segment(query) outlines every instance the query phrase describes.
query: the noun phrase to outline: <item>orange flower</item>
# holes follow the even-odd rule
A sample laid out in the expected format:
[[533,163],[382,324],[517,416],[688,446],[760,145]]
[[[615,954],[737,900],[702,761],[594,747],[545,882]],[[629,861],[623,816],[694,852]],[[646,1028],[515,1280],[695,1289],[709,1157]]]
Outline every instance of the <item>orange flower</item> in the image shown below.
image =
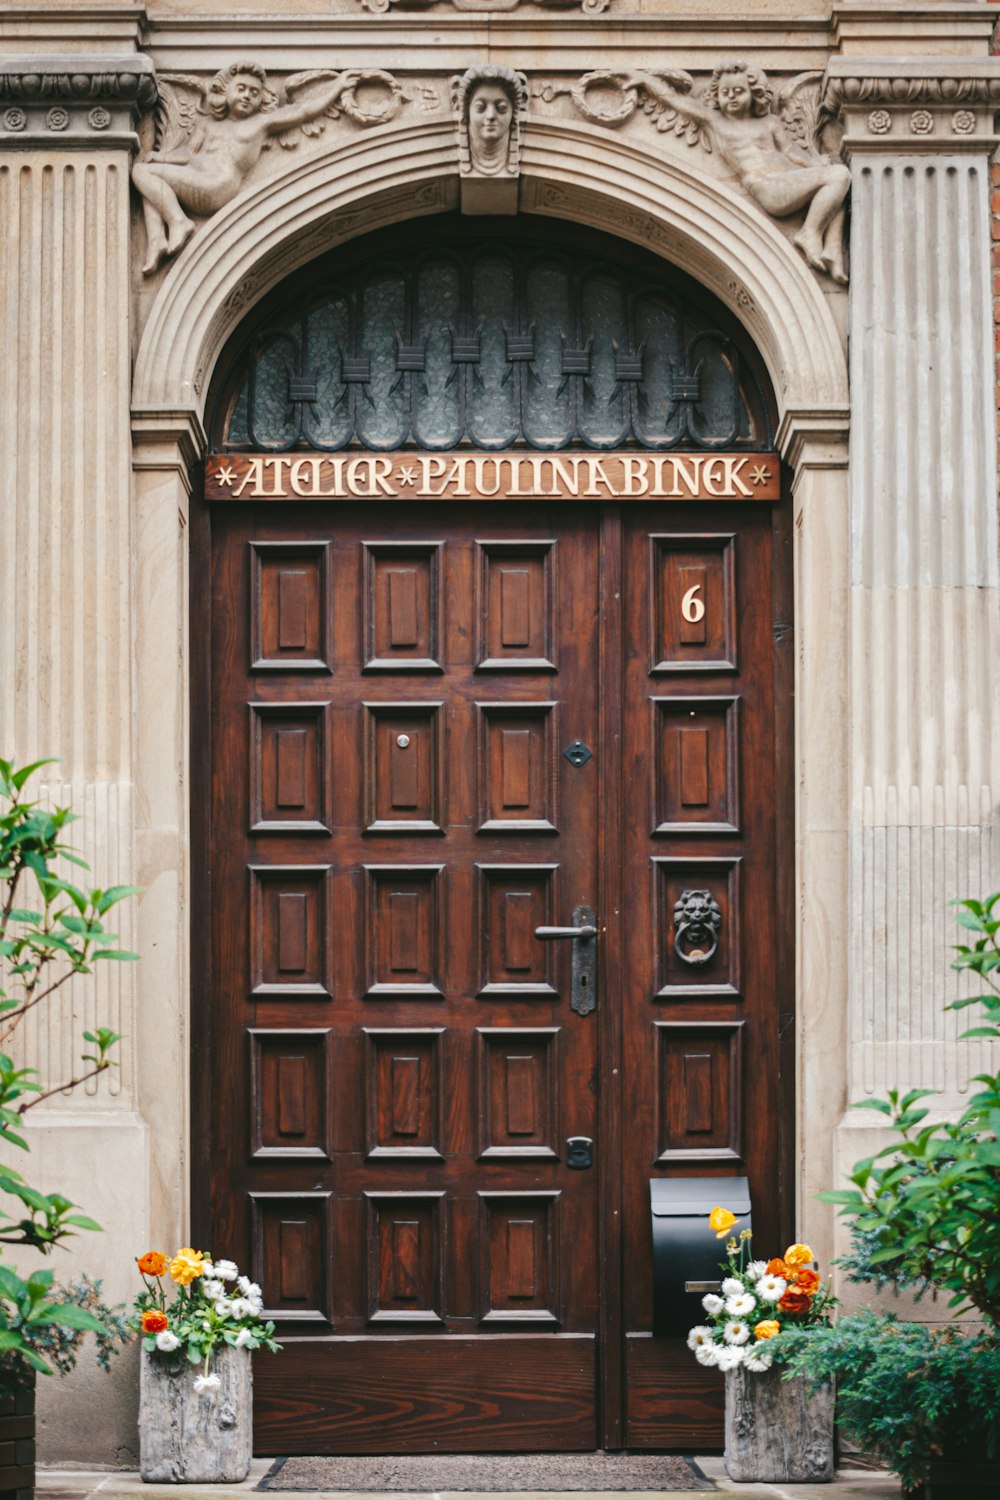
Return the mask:
[[153,1309],[142,1312],[141,1325],[143,1333],[158,1334],[168,1329],[168,1320],[165,1314],[161,1311]]
[[169,1267],[170,1275],[176,1283],[182,1286],[189,1286],[192,1281],[203,1274],[203,1252],[197,1251],[189,1247],[179,1249],[176,1256],[170,1261]]
[[778,1308],[787,1313],[798,1314],[807,1312],[812,1302],[812,1295],[795,1287],[790,1288],[783,1294],[778,1303]]
[[795,1289],[803,1292],[811,1296],[817,1292],[820,1286],[820,1277],[816,1271],[808,1267],[804,1267],[795,1271],[793,1279]]
[[709,1214],[709,1223],[717,1238],[724,1238],[736,1220],[736,1216],[730,1211],[717,1205]]
[[754,1335],[757,1340],[767,1340],[777,1335],[780,1331],[781,1324],[777,1321],[772,1319],[768,1319],[762,1321],[755,1326],[754,1331]]
[[789,1267],[797,1267],[810,1265],[815,1259],[812,1249],[806,1244],[796,1243],[787,1248],[784,1255],[784,1260]]
[[780,1258],[773,1258],[768,1262],[766,1270],[767,1274],[781,1277],[787,1281],[790,1275],[789,1269],[784,1259]]
[[166,1258],[162,1253],[150,1250],[137,1259],[138,1270],[143,1274],[159,1277],[165,1273],[167,1266]]

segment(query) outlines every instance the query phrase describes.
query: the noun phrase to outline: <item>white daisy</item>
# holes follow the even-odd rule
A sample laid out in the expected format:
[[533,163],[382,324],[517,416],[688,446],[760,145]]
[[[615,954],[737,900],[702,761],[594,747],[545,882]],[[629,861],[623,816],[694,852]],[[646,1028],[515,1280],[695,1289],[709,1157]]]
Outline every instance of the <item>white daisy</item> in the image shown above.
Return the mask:
[[766,1272],[767,1265],[767,1261],[753,1261],[748,1264],[745,1273],[748,1278],[756,1283]]
[[238,1267],[233,1261],[223,1260],[214,1263],[214,1275],[219,1278],[225,1281],[237,1279],[238,1274]]
[[742,1348],[731,1345],[718,1350],[716,1362],[718,1368],[724,1371],[732,1371],[744,1363],[745,1353]]
[[756,1283],[756,1293],[764,1301],[774,1303],[778,1302],[787,1289],[787,1282],[783,1278],[766,1272]]
[[239,1290],[245,1298],[254,1299],[259,1299],[262,1295],[261,1288],[247,1277],[242,1275],[238,1277],[237,1283]]
[[219,1317],[224,1317],[232,1315],[233,1309],[233,1302],[224,1297],[217,1300],[214,1305],[214,1310]]
[[236,1334],[235,1345],[236,1348],[241,1348],[246,1346],[251,1341],[252,1337],[250,1330],[243,1328]]
[[156,1348],[163,1352],[173,1352],[180,1346],[180,1339],[175,1333],[170,1330],[165,1330],[156,1335]]
[[723,1310],[724,1305],[724,1299],[720,1296],[714,1293],[709,1293],[702,1298],[702,1306],[709,1315],[716,1315]]
[[719,1355],[722,1351],[717,1345],[705,1343],[700,1345],[694,1352],[698,1363],[707,1367],[715,1367],[719,1362]]
[[221,1384],[221,1380],[218,1374],[213,1373],[206,1375],[201,1375],[197,1376],[194,1382],[194,1389],[197,1394],[208,1394],[219,1388]]
[[744,1291],[743,1283],[739,1279],[732,1277],[726,1277],[721,1284],[721,1291],[724,1296],[738,1295]]
[[744,1360],[746,1368],[753,1373],[763,1373],[772,1366],[773,1356],[768,1352],[760,1349],[759,1345],[753,1348],[744,1351]]
[[713,1330],[709,1327],[700,1325],[691,1329],[687,1337],[687,1347],[693,1351],[703,1344],[713,1342]]
[[221,1280],[213,1279],[203,1279],[201,1284],[203,1293],[206,1298],[212,1302],[225,1296],[225,1288],[224,1284]]
[[725,1324],[723,1331],[724,1339],[728,1345],[743,1345],[749,1340],[751,1331],[749,1325],[741,1320],[735,1319]]
[[748,1316],[757,1306],[756,1298],[752,1294],[745,1292],[727,1298],[724,1305],[727,1313],[734,1317],[741,1317]]

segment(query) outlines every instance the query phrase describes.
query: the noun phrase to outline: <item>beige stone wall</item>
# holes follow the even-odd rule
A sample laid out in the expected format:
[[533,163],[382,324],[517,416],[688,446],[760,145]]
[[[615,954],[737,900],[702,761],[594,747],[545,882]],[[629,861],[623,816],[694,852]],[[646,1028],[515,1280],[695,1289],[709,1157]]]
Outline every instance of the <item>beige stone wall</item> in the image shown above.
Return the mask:
[[[132,152],[151,128],[142,108],[122,103],[100,137],[76,105],[64,134],[47,127],[48,101],[27,107],[26,135],[0,122],[0,316],[7,359],[0,374],[0,427],[7,480],[1,499],[0,640],[0,722],[5,753],[61,755],[60,782],[49,790],[84,813],[84,849],[100,876],[145,887],[122,933],[143,954],[140,966],[104,977],[96,1002],[75,994],[34,1041],[55,1068],[65,1057],[70,1020],[95,1002],[128,1037],[116,1082],[48,1109],[33,1131],[39,1180],[67,1184],[108,1229],[99,1250],[81,1245],[79,1263],[101,1268],[114,1295],[131,1292],[131,1255],[187,1234],[191,1151],[188,1123],[189,812],[188,471],[203,450],[202,409],[215,358],[250,306],[311,256],[370,228],[448,209],[458,202],[458,152],[446,81],[473,61],[494,60],[527,72],[533,93],[521,164],[521,209],[601,227],[652,248],[702,281],[740,316],[764,354],[781,405],[781,447],[793,471],[795,519],[799,1229],[828,1260],[837,1240],[832,1213],[813,1201],[870,1143],[848,1101],[897,1083],[940,1084],[953,1108],[976,1061],[939,1009],[953,988],[947,966],[948,898],[995,884],[997,565],[987,385],[990,353],[986,164],[992,143],[990,6],[773,0],[750,7],[691,0],[612,0],[604,11],[526,3],[487,17],[446,4],[376,13],[358,0],[300,0],[278,18],[272,0],[167,0],[151,6],[0,5],[0,75],[55,54],[92,73],[143,57],[157,72],[206,75],[239,56],[257,59],[276,80],[307,67],[388,69],[410,95],[386,124],[330,119],[320,135],[263,154],[234,200],[205,222],[176,261],[144,279],[145,231],[127,180]],[[758,61],[777,79],[824,71],[844,121],[854,177],[853,282],[847,291],[809,270],[791,242],[800,220],[769,219],[719,161],[638,109],[617,125],[588,119],[565,89],[590,70],[680,66],[700,76],[733,53]],[[134,1371],[128,1361],[110,1384],[87,1369],[44,1402],[43,1454],[51,1459],[127,1463],[134,1443]],[[972,99],[974,129],[956,135],[954,82]],[[57,580],[49,600],[37,588],[38,577]]]

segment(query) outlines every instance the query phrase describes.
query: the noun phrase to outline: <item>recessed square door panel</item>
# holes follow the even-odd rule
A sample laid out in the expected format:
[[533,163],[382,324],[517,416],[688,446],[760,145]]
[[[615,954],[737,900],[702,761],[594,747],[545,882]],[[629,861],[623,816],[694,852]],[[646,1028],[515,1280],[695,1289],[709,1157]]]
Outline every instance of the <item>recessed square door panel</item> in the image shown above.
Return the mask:
[[440,880],[444,866],[398,866],[366,866],[367,897],[365,908],[365,958],[367,977],[366,996],[370,999],[418,997],[441,998],[440,978],[442,948]]
[[329,918],[327,888],[330,871],[327,865],[264,866],[250,866],[251,987],[254,995],[295,998],[328,996],[327,971]]
[[483,540],[476,543],[479,552],[477,662],[479,671],[555,671],[555,542],[551,540]]
[[311,1156],[329,1160],[329,1125],[330,1029],[276,1030],[253,1028],[248,1033],[251,1057],[252,1147],[253,1156],[292,1159]]
[[479,827],[481,832],[556,832],[557,779],[556,702],[506,703],[479,703]]
[[330,1254],[330,1215],[333,1195],[329,1192],[276,1193],[256,1192],[251,1194],[252,1264],[251,1279],[263,1288],[266,1306],[264,1316],[294,1323],[329,1323],[331,1310],[330,1281],[333,1270]]
[[497,1324],[531,1323],[557,1325],[560,1321],[560,1297],[559,1192],[530,1192],[519,1194],[486,1191],[479,1194],[482,1207],[481,1260],[481,1322]]
[[363,543],[365,563],[364,671],[369,672],[439,672],[443,670],[439,660],[441,628],[441,564],[444,542],[368,542]]
[[653,858],[652,863],[656,888],[656,908],[660,938],[658,994],[662,997],[713,994],[738,996],[741,986],[740,913],[740,858]]
[[438,1323],[442,1322],[443,1290],[444,1192],[374,1193],[366,1192],[368,1260],[367,1264],[368,1322],[417,1323]]
[[328,833],[327,804],[326,703],[257,703],[251,703],[251,799],[250,820],[252,833],[273,832]]
[[441,1141],[442,1118],[441,1051],[445,1028],[423,1028],[410,1030],[399,1028],[366,1028],[366,1151],[368,1158],[392,1158],[403,1161],[416,1158],[442,1160]]
[[658,1103],[657,1162],[665,1163],[743,1162],[741,1045],[745,1023],[739,1020],[723,1022],[654,1022],[657,1053]]
[[654,750],[654,830],[659,834],[694,832],[709,833],[735,833],[739,832],[738,750],[738,698],[657,697],[652,699]]
[[651,669],[652,673],[733,670],[737,667],[736,612],[736,537],[732,533],[692,535],[663,534],[649,536],[652,610],[649,621],[652,627]]
[[556,899],[555,882],[558,865],[479,865],[479,913],[477,929],[479,948],[479,997],[485,999],[548,998],[557,994],[554,981],[555,962],[554,945],[535,939],[535,927],[553,924]]
[[558,1102],[558,1077],[555,1050],[560,1027],[554,1026],[522,1030],[511,1027],[477,1027],[480,1059],[480,1158],[515,1160],[528,1157],[553,1159],[557,1158]]
[[441,702],[414,704],[365,702],[367,721],[365,756],[365,785],[367,833],[442,833],[443,779]]
[[326,541],[288,542],[253,541],[251,545],[251,661],[254,672],[329,672],[331,655],[330,568],[330,543]]

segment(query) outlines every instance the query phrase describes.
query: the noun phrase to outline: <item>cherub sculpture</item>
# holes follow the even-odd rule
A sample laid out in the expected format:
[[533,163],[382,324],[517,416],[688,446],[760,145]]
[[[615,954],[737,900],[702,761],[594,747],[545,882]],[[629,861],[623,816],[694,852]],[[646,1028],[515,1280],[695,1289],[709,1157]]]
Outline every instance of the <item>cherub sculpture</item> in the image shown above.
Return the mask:
[[463,175],[516,176],[519,168],[522,123],[527,107],[528,91],[525,75],[496,63],[469,68],[463,75],[453,77],[451,84],[452,105],[459,124],[461,171]]
[[[268,85],[265,70],[255,63],[236,62],[218,71],[206,89],[202,79],[181,75],[160,75],[154,149],[133,165],[132,180],[142,198],[148,250],[143,275],[153,275],[168,258],[180,252],[197,228],[184,210],[202,216],[212,214],[236,197],[251,169],[276,136],[284,146],[296,143],[291,133],[299,127],[310,135],[322,128],[321,115],[337,116],[336,102],[357,83],[358,73],[309,72],[288,79],[284,91],[289,102],[280,108],[277,94]],[[311,88],[307,97],[295,98],[298,89],[321,82],[324,86]]]
[[779,114],[774,111],[775,95],[762,69],[743,61],[730,61],[717,66],[701,96],[692,96],[686,75],[631,74],[628,81],[645,91],[648,113],[667,116],[660,128],[676,117],[680,131],[690,143],[699,138],[709,151],[715,149],[753,199],[769,214],[780,218],[806,208],[805,222],[793,240],[809,264],[844,285],[848,281],[844,261],[844,204],[850,185],[850,170],[818,150],[819,110],[801,88],[814,75],[798,75],[777,99]]

